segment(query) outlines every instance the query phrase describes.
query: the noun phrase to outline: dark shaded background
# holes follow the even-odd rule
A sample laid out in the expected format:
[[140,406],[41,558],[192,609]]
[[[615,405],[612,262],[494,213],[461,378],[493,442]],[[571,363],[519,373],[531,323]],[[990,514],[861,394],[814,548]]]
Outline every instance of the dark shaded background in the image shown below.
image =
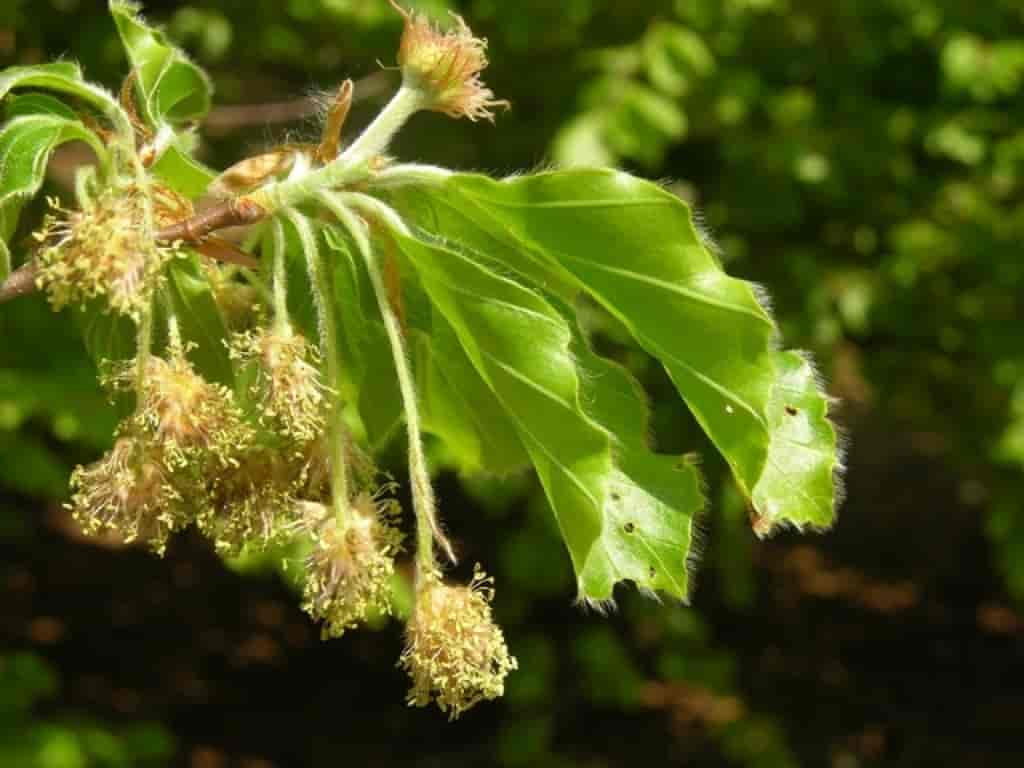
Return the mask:
[[[533,479],[439,479],[440,498],[468,562],[482,561],[498,578],[496,609],[520,663],[502,703],[480,706],[453,725],[435,710],[406,710],[398,623],[322,644],[273,559],[225,564],[193,534],[176,539],[165,558],[81,540],[60,507],[69,469],[104,450],[114,421],[68,316],[52,315],[38,296],[3,306],[0,319],[0,766],[194,766],[473,765],[1018,766],[1024,757],[1024,332],[1024,7],[1015,1],[909,0],[433,0],[414,4],[433,13],[455,8],[492,43],[488,83],[515,107],[493,127],[418,116],[395,146],[402,157],[500,173],[556,162],[612,162],[649,178],[666,179],[701,210],[731,272],[769,287],[788,343],[815,352],[850,440],[847,501],[832,532],[756,542],[719,459],[682,408],[665,376],[613,333],[599,341],[642,377],[651,395],[659,448],[702,452],[711,501],[704,557],[692,606],[659,605],[622,590],[617,614],[605,619],[574,608],[571,568]],[[396,82],[374,62],[392,62],[401,24],[383,0],[212,0],[187,3],[149,2],[146,9],[215,76],[220,104],[259,108],[214,110],[204,134],[203,159],[220,167],[270,144],[317,135],[305,97],[348,76],[361,78],[352,126],[366,122]],[[91,78],[116,88],[126,65],[100,0],[6,0],[0,12],[0,66],[74,55]],[[58,189],[76,160],[68,153],[57,161],[50,182]]]

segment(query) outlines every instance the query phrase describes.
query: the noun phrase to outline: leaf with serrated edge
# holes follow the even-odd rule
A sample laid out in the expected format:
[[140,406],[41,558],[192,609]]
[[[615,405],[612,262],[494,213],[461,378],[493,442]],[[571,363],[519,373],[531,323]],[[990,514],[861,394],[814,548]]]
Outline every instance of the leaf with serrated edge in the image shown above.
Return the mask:
[[[658,470],[641,462],[616,465],[611,435],[582,409],[579,375],[570,348],[572,333],[564,319],[543,297],[519,283],[493,272],[468,253],[396,234],[399,248],[418,272],[427,295],[452,328],[466,354],[517,430],[543,485],[576,568],[580,598],[596,602],[611,599],[615,583],[628,579],[645,589],[659,589],[682,599],[686,596],[686,569],[693,509],[671,509],[655,483],[665,480]],[[644,486],[633,479],[642,476]]]
[[617,171],[571,170],[496,181],[480,175],[455,174],[428,187],[404,187],[389,193],[390,201],[414,224],[485,252],[535,283],[574,283],[618,318],[648,352],[662,362],[684,400],[724,457],[757,513],[759,533],[766,534],[779,524],[826,526],[833,522],[840,464],[835,430],[827,418],[827,401],[801,357],[775,350],[776,327],[750,284],[728,276],[707,248],[684,202],[657,186]]

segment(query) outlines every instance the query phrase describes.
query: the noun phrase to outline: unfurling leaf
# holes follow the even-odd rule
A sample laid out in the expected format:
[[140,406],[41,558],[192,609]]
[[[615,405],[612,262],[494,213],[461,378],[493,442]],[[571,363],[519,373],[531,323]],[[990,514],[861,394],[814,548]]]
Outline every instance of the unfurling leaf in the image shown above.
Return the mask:
[[185,53],[171,44],[161,32],[144,23],[138,15],[138,5],[122,0],[111,0],[110,9],[133,69],[133,75],[137,80],[142,116],[151,128],[157,128],[165,123],[177,124],[203,118],[210,109],[212,86],[207,75],[197,66],[191,62]]

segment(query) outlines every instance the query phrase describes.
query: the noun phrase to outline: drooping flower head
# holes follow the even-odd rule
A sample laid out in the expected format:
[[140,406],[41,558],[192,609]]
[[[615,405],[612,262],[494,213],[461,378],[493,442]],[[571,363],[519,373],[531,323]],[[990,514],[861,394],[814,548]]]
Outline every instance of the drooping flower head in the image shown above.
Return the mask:
[[[210,382],[197,373],[182,350],[171,350],[166,358],[152,356],[146,363],[141,383],[140,400],[135,419],[139,430],[159,446],[169,466],[180,469],[194,460],[212,458],[223,467],[236,462],[235,456],[251,442],[251,430],[245,421],[228,387]],[[136,386],[136,363],[130,362],[115,369],[105,381],[116,389],[129,390]]]
[[310,503],[305,503],[306,525],[313,538],[313,547],[305,562],[306,576],[303,608],[315,619],[323,622],[322,634],[324,638],[341,636],[345,631],[359,625],[373,612],[390,613],[391,577],[394,572],[394,557],[401,549],[402,535],[397,526],[398,503],[379,491],[376,495],[361,492],[351,504],[344,529],[326,506]]
[[454,14],[455,29],[443,32],[432,25],[424,15],[403,9],[394,0],[390,0],[391,4],[406,19],[397,58],[406,84],[421,91],[429,97],[431,110],[441,112],[455,118],[465,117],[473,121],[483,118],[493,122],[493,107],[509,107],[508,101],[494,99],[494,93],[481,81],[480,74],[487,66],[486,40],[474,36],[462,18]]
[[470,584],[465,586],[446,585],[436,574],[426,577],[418,588],[413,615],[407,627],[407,644],[398,664],[413,678],[408,697],[409,705],[426,706],[433,700],[453,720],[480,701],[498,698],[503,694],[505,676],[517,667],[517,660],[509,654],[502,631],[493,620],[490,603],[493,598],[493,579],[484,575],[478,565]]
[[235,464],[222,469],[206,479],[206,502],[197,519],[198,527],[213,543],[219,553],[230,556],[237,555],[247,545],[259,548],[283,541],[291,535],[297,504],[294,494],[298,483],[293,464],[283,452],[261,446],[254,446],[239,455]]
[[109,531],[114,533],[126,542],[144,541],[162,555],[169,535],[189,522],[181,494],[171,482],[171,477],[158,451],[137,438],[124,436],[118,439],[113,447],[103,458],[89,466],[76,468],[71,477],[72,498],[68,508],[85,533],[93,535]]
[[43,228],[34,235],[43,245],[38,256],[37,285],[48,294],[50,302],[56,309],[102,297],[115,312],[137,319],[149,304],[154,288],[158,285],[163,267],[175,254],[173,247],[157,244],[152,235],[152,222],[147,224],[146,194],[134,187],[118,190],[108,189],[81,210],[72,212],[62,209],[54,199],[50,201],[53,212],[45,218]]
[[325,430],[325,398],[327,391],[321,380],[320,370],[316,365],[316,351],[304,337],[286,326],[280,330],[264,328],[235,335],[229,348],[232,359],[254,363],[255,379],[250,391],[262,408],[261,421],[283,435],[300,442],[312,441]]

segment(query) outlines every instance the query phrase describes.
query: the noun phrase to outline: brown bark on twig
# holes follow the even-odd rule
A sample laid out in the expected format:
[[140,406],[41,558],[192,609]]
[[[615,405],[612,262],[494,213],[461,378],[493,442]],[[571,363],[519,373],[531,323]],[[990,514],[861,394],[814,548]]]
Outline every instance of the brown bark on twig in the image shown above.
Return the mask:
[[189,218],[164,227],[156,233],[156,240],[170,242],[178,241],[185,242],[197,242],[213,232],[229,227],[251,224],[261,219],[265,214],[264,209],[255,203],[243,198],[238,200],[230,199],[222,202]]
[[36,290],[36,274],[37,268],[34,260],[28,262],[12,272],[0,286],[0,304],[7,301],[32,292]]

